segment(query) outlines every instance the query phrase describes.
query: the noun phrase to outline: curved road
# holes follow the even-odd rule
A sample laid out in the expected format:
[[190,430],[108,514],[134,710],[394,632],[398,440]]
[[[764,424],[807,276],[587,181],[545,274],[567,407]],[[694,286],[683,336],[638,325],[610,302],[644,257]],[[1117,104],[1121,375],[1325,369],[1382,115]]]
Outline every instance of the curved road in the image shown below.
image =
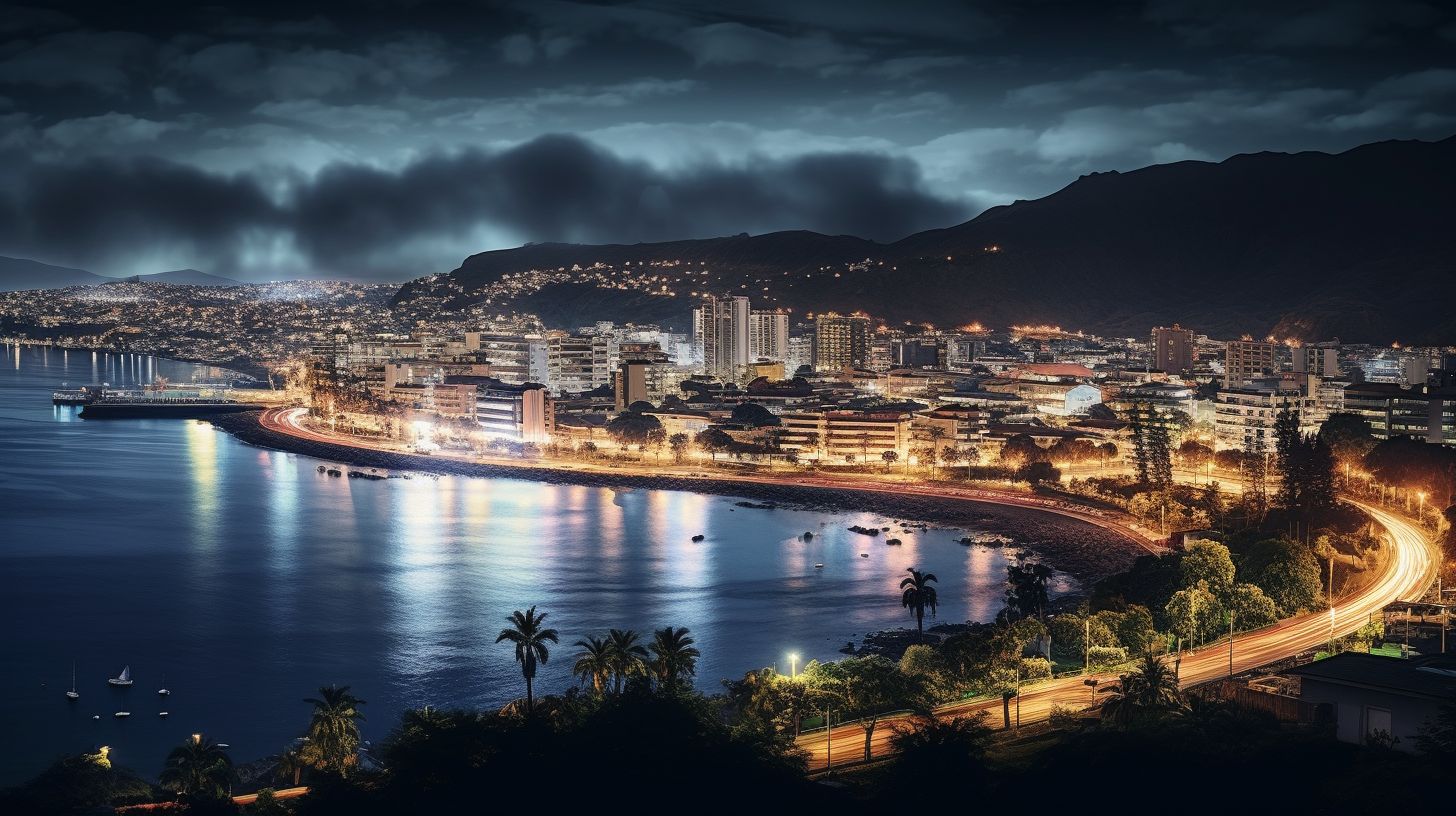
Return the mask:
[[[1351,501],[1385,529],[1389,550],[1384,572],[1357,595],[1343,599],[1331,610],[1294,617],[1265,628],[1239,635],[1234,640],[1233,672],[1242,673],[1327,644],[1332,633],[1340,637],[1355,631],[1395,600],[1418,598],[1433,581],[1439,560],[1429,539],[1412,522],[1385,510]],[[1091,702],[1094,693],[1079,676],[1050,681],[1022,690],[1019,715],[1023,724],[1047,718],[1054,704],[1082,710]],[[1185,687],[1229,676],[1229,652],[1227,640],[1182,655],[1179,677]],[[859,725],[837,725],[832,731],[832,754],[838,763],[862,760],[865,734]],[[958,716],[990,711],[993,724],[1001,723],[1000,699],[951,704],[937,709],[937,716]],[[801,737],[798,744],[810,753],[810,768],[816,770],[825,768],[828,745],[823,730]],[[902,716],[882,719],[876,728],[871,748],[875,758],[891,753],[889,742],[893,725],[906,719]],[[1117,679],[1115,674],[1094,675],[1102,683]]]
[[[1161,554],[1167,549],[1161,540],[1110,512],[1022,493],[909,481],[889,482],[883,479],[858,480],[817,475],[781,476],[710,472],[655,464],[645,475],[711,479],[715,481],[813,487],[826,489],[903,494],[1015,506],[1049,512],[1089,523],[1119,534],[1150,553]],[[407,451],[314,430],[304,424],[307,408],[270,408],[262,412],[259,420],[264,429],[315,442],[375,451],[414,455]],[[569,472],[597,472],[621,475],[625,470],[622,466],[574,462],[568,465],[537,461],[524,464],[518,459],[491,457],[464,457],[437,453],[434,457],[499,467],[551,468]]]
[[[1354,632],[1393,601],[1418,597],[1434,579],[1438,561],[1430,541],[1411,521],[1368,504],[1351,501],[1384,528],[1389,549],[1383,572],[1356,596],[1343,599],[1333,609],[1294,617],[1262,629],[1238,635],[1234,640],[1233,673],[1241,673],[1322,646],[1332,637]],[[712,474],[713,480],[802,485],[832,489],[915,494],[940,498],[1007,504],[1060,514],[1118,532],[1152,553],[1165,551],[1148,533],[1098,510],[1016,493],[933,484],[869,482],[818,476],[791,479],[743,474]],[[1082,675],[1024,687],[1020,700],[1020,721],[1029,723],[1046,718],[1055,704],[1081,710],[1091,702],[1095,692],[1084,684]],[[802,736],[797,743],[810,753],[810,770],[824,769],[832,739],[833,756],[841,762],[859,760],[863,756],[864,734],[857,724],[836,726],[828,736],[823,730]],[[1178,675],[1184,686],[1196,685],[1230,675],[1228,641],[1224,641],[1182,654]],[[264,411],[259,420],[267,429],[312,441],[371,450],[389,449],[315,431],[303,425],[306,408],[281,408]],[[975,700],[937,708],[937,716],[957,716],[988,710],[999,723],[1000,700]],[[890,754],[889,739],[896,723],[905,721],[903,716],[883,718],[877,726],[870,751],[877,757]],[[574,463],[561,469],[621,473],[621,468]],[[518,459],[470,459],[495,465],[522,466]],[[653,473],[694,477],[698,472],[660,468]],[[1093,675],[1101,684],[1116,679],[1116,674]]]

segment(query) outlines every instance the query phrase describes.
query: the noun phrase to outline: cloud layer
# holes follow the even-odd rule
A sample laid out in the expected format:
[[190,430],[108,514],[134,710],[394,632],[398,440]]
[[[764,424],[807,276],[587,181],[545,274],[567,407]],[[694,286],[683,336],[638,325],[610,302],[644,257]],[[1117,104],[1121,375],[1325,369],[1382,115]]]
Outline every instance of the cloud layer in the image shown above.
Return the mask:
[[109,271],[111,263],[170,265],[192,257],[218,272],[264,278],[304,274],[358,277],[401,277],[424,257],[439,270],[492,241],[638,242],[718,235],[727,223],[753,233],[795,227],[888,240],[967,217],[966,205],[927,192],[915,162],[873,153],[836,152],[778,159],[759,157],[737,163],[700,163],[670,171],[619,156],[574,136],[550,135],[499,151],[470,150],[425,156],[394,171],[361,164],[331,164],[313,176],[296,174],[282,186],[247,173],[228,176],[153,157],[33,163],[20,170],[0,208],[11,215],[0,226],[0,243],[13,253],[51,256],[59,263]]

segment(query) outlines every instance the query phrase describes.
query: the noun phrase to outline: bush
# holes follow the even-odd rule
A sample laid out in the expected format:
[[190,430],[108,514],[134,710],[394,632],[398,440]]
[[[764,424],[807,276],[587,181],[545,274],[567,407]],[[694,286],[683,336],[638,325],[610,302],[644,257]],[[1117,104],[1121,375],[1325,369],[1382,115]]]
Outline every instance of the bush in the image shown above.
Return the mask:
[[1022,682],[1029,682],[1048,679],[1052,678],[1052,669],[1050,661],[1042,657],[1022,657],[1020,663],[1021,667],[1020,674]]
[[1089,661],[1093,667],[1109,667],[1118,665],[1127,661],[1127,650],[1121,647],[1093,646],[1088,652]]
[[1081,712],[1071,707],[1058,704],[1053,704],[1049,716],[1049,723],[1054,730],[1072,730],[1080,727],[1083,719]]

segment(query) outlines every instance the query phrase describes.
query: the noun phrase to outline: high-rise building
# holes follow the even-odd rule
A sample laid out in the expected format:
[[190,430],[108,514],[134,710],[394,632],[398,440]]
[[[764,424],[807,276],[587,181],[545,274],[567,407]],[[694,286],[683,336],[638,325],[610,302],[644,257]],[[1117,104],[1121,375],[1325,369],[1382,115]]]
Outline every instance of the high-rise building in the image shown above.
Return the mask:
[[1272,343],[1248,340],[1237,340],[1226,343],[1225,357],[1224,388],[1236,388],[1254,379],[1277,372],[1276,348]]
[[869,364],[871,331],[869,318],[862,316],[843,316],[831,313],[816,316],[814,342],[814,367],[822,371],[840,370],[846,367],[864,368]]
[[807,366],[812,368],[814,360],[813,351],[813,337],[808,335],[789,337],[787,358],[785,362],[786,374],[791,377],[802,367]]
[[782,312],[752,311],[750,315],[749,338],[749,355],[751,360],[768,360],[782,362],[786,360],[788,355],[788,315]]
[[721,297],[708,296],[694,311],[695,338],[703,350],[703,362],[706,373],[726,381],[736,381],[741,378],[743,368],[751,361],[750,346],[750,317],[749,298],[741,296]]
[[1293,372],[1329,379],[1338,378],[1341,374],[1339,362],[1339,343],[1319,343],[1300,347],[1293,350]]
[[1183,375],[1189,372],[1193,367],[1194,336],[1191,330],[1184,329],[1175,323],[1171,328],[1165,327],[1154,328],[1152,332],[1153,364],[1156,369],[1175,375]]

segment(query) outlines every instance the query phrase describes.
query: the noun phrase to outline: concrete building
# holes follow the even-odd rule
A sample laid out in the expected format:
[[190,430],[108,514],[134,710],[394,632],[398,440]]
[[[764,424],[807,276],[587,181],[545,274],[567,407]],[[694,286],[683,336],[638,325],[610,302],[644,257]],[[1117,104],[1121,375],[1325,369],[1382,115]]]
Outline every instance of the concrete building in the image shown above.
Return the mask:
[[832,313],[817,315],[815,322],[814,347],[814,368],[821,371],[835,371],[845,368],[865,368],[869,365],[871,329],[869,318],[862,316],[843,316]]
[[1393,383],[1367,383],[1348,384],[1343,393],[1343,410],[1361,416],[1370,425],[1372,436],[1381,439],[1404,436],[1436,444],[1456,445],[1456,388],[1437,388],[1427,385],[1405,388]]
[[462,383],[440,383],[431,385],[427,391],[426,402],[428,409],[443,417],[476,421],[477,385]]
[[787,360],[789,355],[789,329],[788,314],[781,312],[771,311],[751,311],[749,319],[749,356],[751,360],[765,360],[783,362]]
[[482,352],[491,368],[491,376],[508,383],[543,382],[547,379],[547,349],[545,339],[539,336],[489,332],[465,332],[465,347],[468,352]]
[[1225,347],[1224,388],[1237,388],[1252,380],[1278,372],[1277,364],[1276,347],[1272,343],[1247,340],[1228,341]]
[[911,414],[899,412],[826,411],[824,415],[825,421],[823,440],[824,458],[830,462],[880,463],[885,452],[894,451],[901,463],[907,460],[911,435]]
[[740,296],[723,297],[708,296],[694,311],[695,342],[701,347],[704,372],[728,382],[737,382],[743,375],[742,369],[753,359],[750,351],[751,317],[749,298]]
[[518,385],[503,383],[495,386],[477,387],[476,420],[487,433],[526,443],[545,444],[550,442],[554,429],[554,401],[545,386],[533,383]]
[[1255,388],[1227,388],[1219,391],[1214,402],[1214,416],[1215,436],[1220,448],[1242,449],[1257,439],[1262,439],[1270,451],[1274,450],[1275,439],[1273,430],[1278,414],[1287,408],[1299,414],[1301,419],[1301,433],[1312,433],[1318,430],[1317,425],[1310,425],[1305,418],[1309,415],[1309,400],[1298,391],[1285,391]]
[[896,368],[945,368],[947,364],[947,345],[941,338],[928,337],[893,338],[890,348],[891,365]]
[[814,343],[811,335],[789,337],[787,357],[785,364],[786,373],[790,376],[794,375],[799,369],[807,366],[812,368],[814,364]]
[[676,367],[671,363],[669,355],[658,348],[655,343],[625,343],[621,345],[620,360],[613,375],[612,382],[616,407],[619,412],[634,402],[645,401],[658,406],[669,393],[676,393],[675,378]]
[[781,448],[807,460],[816,460],[831,464],[858,463],[883,464],[883,453],[894,450],[899,462],[904,463],[909,454],[912,435],[912,416],[907,413],[891,411],[869,412],[828,410],[822,411],[783,412],[779,416],[781,423],[779,430]]
[[596,338],[561,332],[552,332],[546,337],[547,359],[547,372],[545,383],[552,393],[558,395],[583,393],[596,387],[597,350]]
[[1170,374],[1183,375],[1191,371],[1193,364],[1195,343],[1193,331],[1181,328],[1176,322],[1172,328],[1160,327],[1152,329],[1153,367]]
[[1295,373],[1314,376],[1325,379],[1335,379],[1341,376],[1338,343],[1321,343],[1298,347],[1293,350],[1293,369]]

